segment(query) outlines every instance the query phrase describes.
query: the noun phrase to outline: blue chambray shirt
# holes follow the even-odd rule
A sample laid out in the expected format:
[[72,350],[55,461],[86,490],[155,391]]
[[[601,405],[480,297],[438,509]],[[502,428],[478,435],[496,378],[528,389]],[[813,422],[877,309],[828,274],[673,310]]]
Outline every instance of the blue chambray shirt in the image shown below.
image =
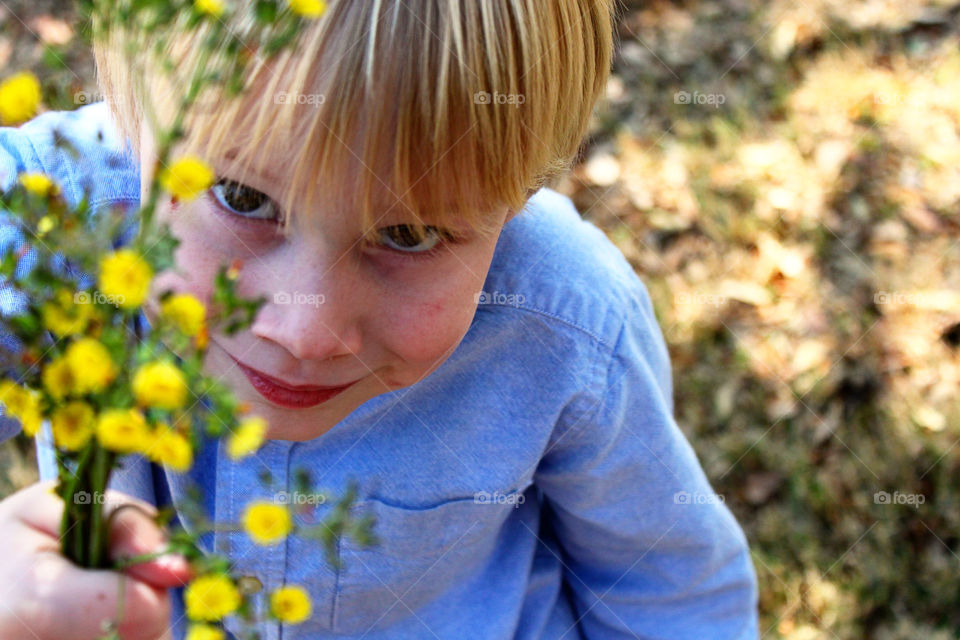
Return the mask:
[[[546,188],[533,195],[524,211],[503,227],[472,325],[448,361],[417,384],[369,399],[326,434],[305,442],[270,440],[255,456],[232,462],[217,441],[206,441],[189,473],[178,474],[132,455],[110,485],[157,505],[182,505],[190,483],[200,486],[207,515],[219,522],[240,522],[244,505],[293,490],[296,469],[308,469],[316,487],[341,496],[352,479],[359,483],[356,515],[373,514],[380,545],[364,548],[345,537],[337,549],[344,566],[338,571],[325,562],[320,544],[296,535],[273,547],[255,546],[241,533],[207,534],[201,548],[229,553],[238,572],[256,575],[268,591],[287,583],[307,586],[313,601],[313,618],[298,626],[265,623],[259,628],[265,640],[310,638],[532,640],[572,639],[744,640],[757,638],[757,580],[743,532],[723,502],[716,498],[690,446],[674,421],[670,361],[646,288],[623,257],[599,229],[582,219],[568,198]],[[135,207],[139,199],[139,166],[122,148],[103,102],[71,112],[48,112],[18,128],[0,128],[0,187],[8,189],[19,171],[44,171],[58,180],[72,205],[88,186],[94,206]],[[327,503],[299,505],[297,523],[318,523],[334,506]],[[38,438],[40,478],[56,477],[50,440]],[[176,639],[185,637],[182,589],[174,589],[172,625]],[[52,141],[55,128],[81,149],[79,160],[57,150]],[[0,226],[0,250],[16,249],[23,240],[7,223]],[[15,313],[23,303],[8,288],[0,292],[0,313]],[[20,429],[16,419],[0,418],[0,439]]]

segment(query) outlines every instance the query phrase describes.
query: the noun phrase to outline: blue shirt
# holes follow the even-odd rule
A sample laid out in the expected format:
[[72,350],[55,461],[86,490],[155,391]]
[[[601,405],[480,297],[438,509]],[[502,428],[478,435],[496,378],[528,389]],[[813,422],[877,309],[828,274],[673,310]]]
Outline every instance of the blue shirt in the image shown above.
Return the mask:
[[[582,219],[569,199],[545,187],[503,228],[472,324],[451,358],[417,384],[371,398],[322,436],[303,442],[269,440],[255,456],[232,462],[217,441],[207,441],[188,474],[178,474],[132,455],[110,485],[157,505],[181,505],[190,482],[199,485],[208,514],[218,522],[240,522],[243,507],[252,499],[273,500],[294,488],[297,468],[309,469],[315,486],[341,496],[352,479],[360,483],[356,514],[374,514],[380,545],[364,549],[345,537],[337,549],[344,566],[338,571],[325,562],[320,544],[295,535],[275,547],[257,547],[240,533],[219,533],[202,538],[202,547],[229,553],[238,572],[255,575],[269,591],[287,583],[306,585],[313,599],[313,618],[297,627],[268,622],[260,627],[264,640],[312,638],[526,640],[587,639],[744,640],[757,638],[757,582],[744,534],[721,498],[715,495],[691,447],[674,421],[670,359],[646,288],[619,251],[598,228]],[[97,102],[73,112],[48,112],[18,128],[0,128],[0,187],[9,188],[19,171],[42,171],[57,179],[71,205],[79,201],[85,183],[96,206],[136,207],[139,197],[139,166],[121,148],[104,104]],[[333,504],[299,504],[298,523],[320,522]],[[40,478],[55,478],[53,450],[38,438]],[[181,589],[172,590],[174,638],[185,635]],[[77,160],[53,146],[55,127],[82,151]],[[10,250],[23,240],[7,226],[0,226],[0,250]],[[0,312],[13,314],[23,302],[0,290]],[[10,437],[20,428],[15,419],[2,418],[0,437]],[[265,471],[273,484],[260,483]]]

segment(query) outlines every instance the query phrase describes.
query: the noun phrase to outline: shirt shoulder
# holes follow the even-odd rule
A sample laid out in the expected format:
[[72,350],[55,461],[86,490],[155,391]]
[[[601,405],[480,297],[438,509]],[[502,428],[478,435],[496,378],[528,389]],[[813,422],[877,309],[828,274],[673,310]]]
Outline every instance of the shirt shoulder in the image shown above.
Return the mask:
[[646,286],[620,251],[597,226],[583,219],[570,198],[548,188],[541,188],[527,203],[524,209],[503,227],[478,305],[478,311],[497,313],[538,313],[577,330],[601,343],[610,351],[614,348],[625,323],[638,316],[648,324],[656,325],[655,313]]
[[20,172],[43,172],[55,180],[60,186],[69,205],[76,206],[86,194],[93,209],[108,203],[139,201],[140,193],[139,163],[134,157],[128,141],[120,137],[105,102],[96,102],[72,111],[51,111],[44,113],[17,127],[0,127],[0,186],[5,189],[9,188]]

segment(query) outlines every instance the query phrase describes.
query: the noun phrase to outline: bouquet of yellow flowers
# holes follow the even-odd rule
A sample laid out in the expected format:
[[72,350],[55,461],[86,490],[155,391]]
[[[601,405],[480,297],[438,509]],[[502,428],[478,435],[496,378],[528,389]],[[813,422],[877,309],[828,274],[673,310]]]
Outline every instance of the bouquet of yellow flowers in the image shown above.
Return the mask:
[[[204,439],[226,438],[226,451],[236,460],[257,451],[269,426],[219,382],[203,373],[202,362],[210,333],[216,331],[230,335],[250,325],[265,298],[245,299],[238,295],[235,285],[243,263],[221,265],[208,304],[187,293],[156,291],[159,314],[147,329],[138,321],[158,273],[173,266],[177,239],[151,218],[162,191],[184,201],[193,198],[213,184],[213,172],[199,157],[170,158],[171,147],[183,133],[179,117],[158,149],[159,165],[147,199],[136,213],[142,224],[131,245],[114,248],[126,214],[120,211],[95,212],[86,199],[69,207],[54,179],[41,173],[20,174],[14,187],[0,195],[0,209],[8,213],[28,241],[0,259],[0,279],[26,302],[23,312],[4,321],[21,348],[5,354],[4,378],[0,382],[0,402],[28,436],[43,436],[48,421],[57,457],[58,479],[55,491],[63,501],[62,554],[81,567],[119,569],[160,556],[161,552],[115,561],[108,556],[107,533],[117,509],[106,515],[103,501],[112,473],[127,455],[137,454],[179,473],[188,472]],[[196,540],[207,531],[242,530],[257,544],[274,545],[293,533],[317,539],[333,565],[338,537],[349,534],[363,544],[373,544],[372,520],[348,517],[356,489],[352,485],[322,524],[297,528],[288,505],[263,502],[248,505],[241,523],[209,523],[201,507],[189,508],[192,529],[169,532],[169,550],[188,558],[195,577],[183,593],[192,638],[223,639],[222,618],[236,614],[253,623],[253,597],[269,597],[268,614],[287,623],[300,623],[310,617],[310,602],[305,588],[289,584],[269,594],[259,594],[255,577],[232,576],[229,558],[199,551]],[[243,52],[255,48],[274,52],[294,41],[299,21],[321,15],[324,7],[318,0],[299,0],[284,8],[269,0],[257,3],[255,43],[226,49],[224,67],[199,69],[181,107],[189,110],[205,82],[223,82],[237,92],[242,89]],[[138,18],[143,25],[172,24],[179,15],[188,15],[188,29],[207,21],[216,33],[225,9],[219,1],[167,2],[94,0],[83,3],[95,26],[107,20]],[[40,83],[30,73],[20,73],[0,84],[0,121],[15,125],[36,115],[41,99]],[[297,474],[301,491],[310,492],[308,475]],[[160,510],[160,525],[169,522],[171,511]],[[109,623],[104,635],[118,637]],[[69,153],[68,141],[57,141]]]

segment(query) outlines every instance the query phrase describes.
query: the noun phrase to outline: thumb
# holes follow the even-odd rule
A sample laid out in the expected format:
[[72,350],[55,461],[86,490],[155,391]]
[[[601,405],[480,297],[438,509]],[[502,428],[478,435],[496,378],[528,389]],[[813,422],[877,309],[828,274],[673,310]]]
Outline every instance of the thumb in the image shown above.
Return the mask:
[[[109,555],[114,561],[144,554],[155,553],[166,548],[168,541],[167,537],[155,521],[156,509],[150,504],[120,493],[109,491],[107,499],[108,506],[106,510],[111,520],[109,535]],[[175,587],[183,585],[189,580],[191,571],[187,560],[179,554],[169,553],[149,561],[135,564],[123,569],[124,573],[157,588]]]

